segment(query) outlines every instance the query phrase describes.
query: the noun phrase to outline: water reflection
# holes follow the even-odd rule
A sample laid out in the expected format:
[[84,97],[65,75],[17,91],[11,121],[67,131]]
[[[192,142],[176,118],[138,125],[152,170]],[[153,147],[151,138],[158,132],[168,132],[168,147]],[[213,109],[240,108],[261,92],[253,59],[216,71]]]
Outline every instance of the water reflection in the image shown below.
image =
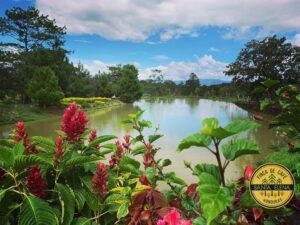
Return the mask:
[[[128,113],[134,113],[141,109],[146,110],[143,117],[144,118],[153,122],[154,127],[158,125],[161,126],[159,132],[165,136],[156,143],[163,149],[158,153],[158,157],[169,158],[172,160],[173,164],[166,169],[170,170],[175,170],[179,176],[190,182],[196,181],[195,177],[189,176],[190,172],[185,169],[183,164],[183,160],[191,161],[194,164],[203,162],[210,163],[215,163],[215,159],[209,152],[204,149],[198,148],[192,148],[181,153],[175,152],[180,140],[193,133],[198,132],[201,127],[201,120],[210,117],[217,117],[221,125],[225,125],[234,120],[241,119],[249,119],[250,113],[242,109],[231,103],[193,98],[159,98],[153,99],[142,100],[133,104],[122,105],[118,107],[105,109],[88,113],[89,123],[89,127],[97,129],[99,134],[113,134],[120,137],[127,133],[133,132],[130,127],[121,125],[119,122],[127,118]],[[242,137],[249,138],[255,141],[262,149],[262,154],[246,156],[240,158],[229,165],[227,174],[234,178],[238,177],[246,164],[255,164],[258,160],[263,158],[269,153],[268,146],[271,144],[275,144],[279,141],[274,130],[268,130],[268,123],[271,118],[267,115],[264,115],[265,120],[260,127],[253,131],[242,135]],[[56,117],[46,120],[26,123],[29,135],[39,135],[55,137],[55,130],[60,129],[61,117]],[[14,125],[0,126],[0,137],[7,138],[10,130]],[[147,130],[146,134],[152,133]]]

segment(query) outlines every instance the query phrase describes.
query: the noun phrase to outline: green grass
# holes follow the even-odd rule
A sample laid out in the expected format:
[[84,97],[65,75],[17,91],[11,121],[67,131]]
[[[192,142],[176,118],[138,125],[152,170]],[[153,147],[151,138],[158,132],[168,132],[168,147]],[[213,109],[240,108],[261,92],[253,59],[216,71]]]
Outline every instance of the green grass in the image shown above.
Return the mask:
[[20,121],[25,121],[23,122],[49,118],[50,116],[57,115],[57,114],[53,112],[53,109],[47,109],[41,108],[37,106],[29,104],[17,104],[19,103],[11,104],[13,103],[8,104],[4,103],[0,103],[0,124],[9,124],[14,123]]
[[[58,116],[62,115],[63,111],[68,106],[51,107],[42,108],[32,104],[9,103],[4,103],[0,102],[0,125],[16,123],[16,122],[21,121],[25,122],[46,119],[54,116]],[[99,105],[92,107],[84,107],[84,110],[87,112],[99,110],[103,108],[112,107],[117,106],[123,104],[120,100],[111,100]]]

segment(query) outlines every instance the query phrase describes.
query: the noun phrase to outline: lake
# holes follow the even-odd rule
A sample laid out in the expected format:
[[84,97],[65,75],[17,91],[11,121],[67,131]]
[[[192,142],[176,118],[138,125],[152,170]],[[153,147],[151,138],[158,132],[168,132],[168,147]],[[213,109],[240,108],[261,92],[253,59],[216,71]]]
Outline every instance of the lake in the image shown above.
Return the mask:
[[[143,99],[133,104],[126,104],[112,108],[108,108],[97,111],[87,113],[89,120],[89,127],[97,129],[98,135],[113,134],[121,138],[126,133],[130,133],[135,134],[131,128],[120,124],[120,121],[127,119],[128,113],[134,113],[141,109],[146,110],[143,116],[144,119],[151,120],[154,128],[144,134],[152,134],[157,126],[161,129],[157,132],[165,136],[155,143],[162,148],[156,157],[169,158],[173,164],[166,168],[166,171],[176,171],[177,175],[188,182],[194,182],[198,179],[191,175],[190,171],[185,168],[183,164],[183,160],[191,161],[193,165],[204,162],[209,163],[216,163],[214,156],[206,150],[201,148],[191,148],[180,153],[176,151],[177,147],[181,140],[189,135],[199,131],[201,128],[201,120],[210,117],[216,117],[222,126],[238,119],[249,119],[252,114],[231,103],[203,99],[191,98],[171,98],[167,99],[163,98],[159,99]],[[275,131],[267,128],[272,116],[264,115],[264,120],[261,126],[255,130],[241,135],[254,141],[262,148],[262,153],[258,155],[254,155],[244,156],[229,164],[226,174],[230,179],[239,177],[243,172],[244,166],[248,164],[254,164],[271,152],[267,147],[272,144],[276,144],[279,140]],[[29,136],[39,135],[44,136],[55,137],[55,130],[60,129],[61,117],[55,117],[50,119],[31,122],[26,123]],[[1,138],[7,138],[14,125],[4,125],[0,127],[0,134]]]

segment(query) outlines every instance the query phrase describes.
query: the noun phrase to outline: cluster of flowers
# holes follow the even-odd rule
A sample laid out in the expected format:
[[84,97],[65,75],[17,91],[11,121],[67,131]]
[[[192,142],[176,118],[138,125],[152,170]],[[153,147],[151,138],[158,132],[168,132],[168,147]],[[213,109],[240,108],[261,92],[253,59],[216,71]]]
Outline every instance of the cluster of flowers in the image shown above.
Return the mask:
[[121,159],[126,152],[129,153],[131,149],[130,147],[131,143],[131,139],[129,135],[127,134],[123,136],[124,141],[123,143],[119,140],[118,139],[115,143],[117,149],[116,152],[111,155],[111,160],[110,158],[109,164],[111,168],[114,168],[119,160],[121,160]]
[[99,163],[97,166],[97,170],[95,174],[92,179],[92,187],[94,191],[102,197],[105,197],[108,192],[107,178],[108,176],[106,169],[106,167],[103,163]]
[[[144,155],[144,158],[143,163],[145,167],[144,170],[147,171],[145,170],[149,167],[153,167],[153,169],[156,165],[154,160],[154,156],[153,147],[149,142],[147,145],[146,143],[146,151]],[[145,185],[150,186],[150,182],[148,180],[146,176],[146,174],[143,174],[140,179],[141,184]]]
[[23,141],[23,146],[24,144],[25,151],[33,153],[38,153],[38,150],[34,147],[36,146],[30,146],[31,144],[29,140],[28,141],[28,136],[24,122],[17,122],[16,125],[15,133],[14,138],[15,143],[20,143],[18,142]]
[[76,102],[73,102],[65,111],[63,117],[62,125],[60,130],[64,131],[67,137],[68,141],[72,144],[76,142],[76,141],[80,141],[82,135],[87,129],[87,124],[88,120],[83,110],[79,108],[77,108]]

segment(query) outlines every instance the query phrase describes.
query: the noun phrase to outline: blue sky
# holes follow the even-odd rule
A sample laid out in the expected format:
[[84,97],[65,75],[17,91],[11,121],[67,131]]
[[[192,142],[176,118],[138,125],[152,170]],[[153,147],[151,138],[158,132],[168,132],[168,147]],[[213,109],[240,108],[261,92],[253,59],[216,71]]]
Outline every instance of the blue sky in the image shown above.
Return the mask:
[[74,52],[68,56],[75,63],[81,62],[93,74],[99,70],[103,71],[107,70],[107,65],[133,63],[140,69],[140,78],[147,78],[151,73],[151,69],[158,68],[162,70],[166,79],[179,80],[186,79],[191,72],[195,72],[200,78],[227,79],[223,74],[227,64],[234,60],[245,43],[252,39],[261,39],[270,35],[286,36],[288,40],[294,44],[300,45],[300,1],[296,0],[243,1],[231,0],[224,1],[218,0],[91,0],[75,1],[71,0],[1,0],[0,7],[0,15],[2,16],[5,10],[15,6],[26,8],[32,5],[36,7],[43,13],[55,18],[59,25],[67,25],[66,48]]

